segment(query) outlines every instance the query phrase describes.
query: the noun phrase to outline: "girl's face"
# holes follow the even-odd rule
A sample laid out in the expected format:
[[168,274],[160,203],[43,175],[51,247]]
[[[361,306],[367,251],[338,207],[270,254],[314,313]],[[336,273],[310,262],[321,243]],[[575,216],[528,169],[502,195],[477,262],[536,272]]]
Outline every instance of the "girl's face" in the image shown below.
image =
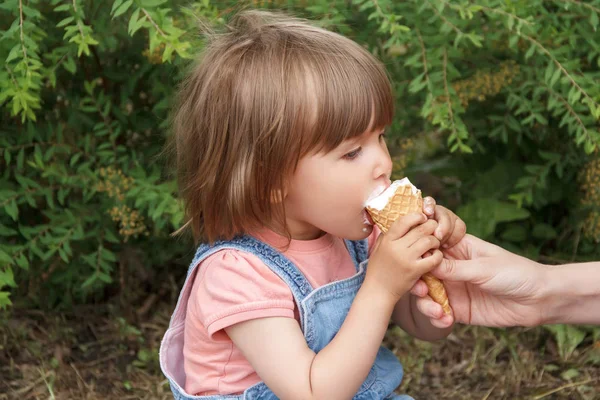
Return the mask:
[[287,224],[293,239],[306,240],[315,239],[326,232],[339,237],[354,240],[363,239],[372,232],[372,226],[366,223],[364,207],[369,195],[376,190],[381,191],[389,186],[392,167],[392,163],[382,130],[369,131],[356,138],[347,140],[327,154],[313,154],[306,156],[300,160],[298,167],[291,180],[284,201]]

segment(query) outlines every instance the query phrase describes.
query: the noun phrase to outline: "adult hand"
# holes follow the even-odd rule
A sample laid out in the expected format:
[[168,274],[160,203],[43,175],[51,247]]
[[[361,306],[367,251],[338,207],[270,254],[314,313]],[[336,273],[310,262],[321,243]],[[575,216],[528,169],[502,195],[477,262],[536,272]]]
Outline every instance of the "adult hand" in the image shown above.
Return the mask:
[[[443,280],[446,288],[456,321],[468,324],[496,327],[521,326],[536,326],[544,322],[544,281],[547,268],[543,265],[512,253],[497,246],[467,234],[463,239],[454,246],[443,250],[445,260],[431,273]],[[420,283],[411,289],[414,294],[422,296],[427,289]]]

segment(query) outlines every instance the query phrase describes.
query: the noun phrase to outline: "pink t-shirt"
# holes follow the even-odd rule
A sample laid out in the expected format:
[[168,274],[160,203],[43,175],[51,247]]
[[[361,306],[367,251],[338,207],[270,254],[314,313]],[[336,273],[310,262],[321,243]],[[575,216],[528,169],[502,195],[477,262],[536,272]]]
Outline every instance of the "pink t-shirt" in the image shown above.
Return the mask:
[[[288,286],[255,255],[231,249],[226,249],[217,252],[202,261],[198,268],[188,302],[184,335],[184,367],[186,375],[185,392],[195,395],[228,394],[240,393],[261,380],[250,364],[222,329],[240,322],[265,317],[285,317],[299,319],[292,293]],[[292,240],[289,248],[282,253],[298,267],[312,286],[316,288],[331,282],[351,277],[357,272],[343,239],[327,234],[314,240]],[[254,236],[280,250],[287,240],[271,231],[264,230]],[[379,231],[376,227],[369,238],[369,253]]]

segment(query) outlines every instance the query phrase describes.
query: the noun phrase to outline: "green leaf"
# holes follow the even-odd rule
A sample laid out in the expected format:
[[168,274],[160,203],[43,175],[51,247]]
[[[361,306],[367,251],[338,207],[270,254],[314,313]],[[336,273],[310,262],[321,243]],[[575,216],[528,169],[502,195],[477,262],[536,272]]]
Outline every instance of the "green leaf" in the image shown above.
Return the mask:
[[141,0],[141,3],[142,7],[149,8],[157,7],[161,5],[166,3],[169,0]]
[[592,11],[590,17],[590,23],[594,29],[595,32],[598,26],[599,22],[599,20],[598,13]]
[[10,51],[5,61],[6,65],[7,64],[11,61],[22,55],[22,46],[19,42],[19,44],[14,45],[12,49]]
[[66,57],[66,59],[64,63],[62,64],[65,69],[66,70],[72,74],[75,74],[76,70],[76,67],[75,62],[72,57]]
[[130,7],[133,3],[133,0],[126,0],[121,6],[117,8],[113,15],[113,18],[115,18],[125,13]]
[[568,325],[549,325],[544,327],[553,333],[559,349],[559,353],[564,361],[568,360],[577,347],[584,339],[586,335],[584,331],[574,326]]
[[14,280],[14,277],[13,272],[11,268],[8,268],[4,270],[5,271],[0,270],[0,288],[7,286],[14,288],[18,287],[17,286]]
[[123,0],[115,0],[111,9],[110,13],[113,14],[118,7],[123,3]]
[[57,27],[62,27],[74,21],[74,17],[72,16],[70,16],[60,21],[56,26]]
[[557,237],[557,233],[555,229],[551,225],[544,223],[537,223],[533,228],[532,233],[533,237],[540,239],[548,240],[553,239]]
[[0,224],[0,236],[12,236],[17,234],[19,233],[15,230],[4,225]]
[[577,377],[580,376],[580,372],[576,369],[575,368],[571,368],[561,374],[561,377],[565,380],[572,380],[572,379]]
[[522,220],[527,218],[531,215],[528,210],[520,208],[513,204],[489,198],[481,198],[463,205],[457,209],[457,213],[465,222],[470,233],[479,237],[486,238],[493,234],[498,223]]
[[98,278],[96,273],[95,273],[85,280],[81,286],[82,289],[88,287],[94,283],[95,283]]
[[9,298],[10,293],[8,292],[0,291],[0,309],[5,309],[12,305],[12,303]]
[[24,254],[20,254],[16,261],[18,266],[23,269],[26,270],[28,270],[30,265],[29,262],[29,261],[25,256]]
[[0,265],[3,264],[11,264],[12,262],[13,261],[11,256],[1,249],[0,250]]
[[145,21],[145,15],[141,18],[139,18],[140,10],[142,9],[138,8],[133,12],[128,25],[128,32],[130,36],[134,35],[136,31],[140,29]]
[[56,12],[60,12],[67,11],[71,9],[71,4],[67,4],[69,3],[58,6],[53,10]]
[[511,225],[501,234],[501,238],[508,241],[519,243],[526,241],[528,235],[528,231],[526,227],[522,225]]
[[19,220],[18,219],[18,208],[17,204],[15,200],[12,200],[5,205],[5,210],[8,215],[15,221]]

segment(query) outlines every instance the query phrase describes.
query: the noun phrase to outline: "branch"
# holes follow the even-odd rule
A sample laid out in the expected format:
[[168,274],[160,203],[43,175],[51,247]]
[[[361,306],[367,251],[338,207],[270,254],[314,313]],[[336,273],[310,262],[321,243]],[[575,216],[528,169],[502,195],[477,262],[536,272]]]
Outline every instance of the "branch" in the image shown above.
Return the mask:
[[592,138],[591,138],[585,125],[581,119],[565,98],[553,90],[549,87],[546,87],[549,93],[559,99],[567,108],[570,114],[574,117],[575,117],[579,125],[582,127],[587,140],[592,141]]
[[574,87],[593,104],[597,107],[599,107],[598,103],[587,94],[575,81],[571,75],[564,67],[542,44],[532,37],[526,34],[522,34],[523,37],[535,45],[544,53],[548,56],[570,81]]
[[487,7],[483,6],[479,6],[481,9],[490,12],[507,16],[507,17],[511,17],[515,19],[523,24],[530,26],[533,25],[532,22],[529,21],[517,16],[514,14],[505,11],[500,9]]
[[163,32],[160,28],[151,17],[147,11],[143,8],[141,8],[146,17],[152,24],[159,33],[166,39],[168,39],[167,35]]
[[465,35],[457,26],[452,23],[439,12],[434,5],[431,4],[429,0],[426,0],[426,2],[429,6],[434,12],[443,22],[451,27],[457,34],[461,35]]
[[24,20],[23,15],[23,9],[22,0],[19,0],[19,4],[20,26],[20,38],[23,51],[23,57],[25,61],[27,68],[28,68],[27,56],[27,52],[24,41],[24,37],[23,24]]
[[[81,23],[81,21],[78,17],[77,19],[77,25],[79,29],[79,31],[82,37],[82,39],[85,38],[85,35],[82,28]],[[72,0],[73,8],[77,18],[77,11],[76,0]]]
[[456,129],[454,121],[452,106],[450,99],[450,95],[448,90],[447,77],[447,51],[444,47],[443,68],[443,74],[444,88],[449,114],[452,130],[452,132],[455,136],[458,141],[460,141],[460,139],[456,133]]
[[[581,7],[585,7],[589,9],[598,13],[600,13],[600,8],[595,7],[589,4],[576,0],[561,0],[560,2],[564,2],[574,4]],[[551,0],[554,2],[558,2],[557,0]]]

